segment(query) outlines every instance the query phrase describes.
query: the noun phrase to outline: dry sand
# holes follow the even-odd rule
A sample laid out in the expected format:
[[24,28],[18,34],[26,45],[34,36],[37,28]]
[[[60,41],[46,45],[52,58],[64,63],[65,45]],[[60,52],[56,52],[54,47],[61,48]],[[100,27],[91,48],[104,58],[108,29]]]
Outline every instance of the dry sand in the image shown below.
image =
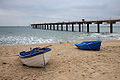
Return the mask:
[[108,40],[110,41],[103,41],[102,44],[101,49],[100,51],[96,51],[80,50],[78,49],[73,45],[77,42],[70,42],[52,43],[52,46],[50,47],[52,50],[52,54],[51,58],[48,63],[46,67],[46,71],[45,72],[43,68],[32,68],[25,66],[21,65],[23,64],[21,63],[18,55],[20,51],[27,50],[25,51],[29,50],[30,47],[34,48],[35,47],[41,46],[42,47],[51,44],[45,44],[27,45],[18,45],[4,46],[0,46],[0,80],[120,80],[120,40],[116,40],[114,41]]

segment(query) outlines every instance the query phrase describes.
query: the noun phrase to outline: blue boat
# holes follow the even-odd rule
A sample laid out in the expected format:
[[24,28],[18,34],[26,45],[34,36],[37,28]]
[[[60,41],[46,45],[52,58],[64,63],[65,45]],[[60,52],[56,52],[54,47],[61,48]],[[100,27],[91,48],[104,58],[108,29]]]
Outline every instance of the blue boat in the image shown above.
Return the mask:
[[19,56],[22,63],[28,66],[37,67],[45,67],[45,66],[50,58],[51,50],[50,48],[42,48],[36,47],[38,48],[35,48],[31,50],[26,52],[24,51],[19,53]]
[[82,43],[78,44],[76,42],[75,47],[76,45],[79,49],[86,50],[98,50],[99,52],[102,40],[101,42],[101,40],[99,41],[83,41]]

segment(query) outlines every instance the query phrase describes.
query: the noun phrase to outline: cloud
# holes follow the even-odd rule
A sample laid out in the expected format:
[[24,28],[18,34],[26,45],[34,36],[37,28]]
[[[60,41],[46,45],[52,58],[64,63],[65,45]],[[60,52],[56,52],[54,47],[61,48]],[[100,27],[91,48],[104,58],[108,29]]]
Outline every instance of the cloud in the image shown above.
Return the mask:
[[120,4],[119,6],[120,0],[99,0],[101,1],[95,0],[61,0],[0,0],[0,25],[29,25],[31,23],[51,22],[71,21],[73,21],[81,20],[81,18],[94,19],[100,19],[106,17],[106,18],[113,17],[119,17],[120,15],[120,8],[119,10]]

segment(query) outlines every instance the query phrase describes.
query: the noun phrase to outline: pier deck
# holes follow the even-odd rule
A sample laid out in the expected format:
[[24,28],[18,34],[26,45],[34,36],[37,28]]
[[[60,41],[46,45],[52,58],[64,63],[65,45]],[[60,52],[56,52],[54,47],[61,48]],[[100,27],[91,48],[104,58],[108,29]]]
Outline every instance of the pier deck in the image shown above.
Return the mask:
[[[96,26],[97,28],[97,32],[100,33],[100,24],[104,23],[104,22],[110,25],[110,33],[113,33],[113,24],[116,24],[116,22],[120,22],[120,19],[110,20],[103,20],[89,21],[85,21],[83,18],[82,21],[78,21],[68,22],[63,22],[51,23],[47,23],[35,24],[31,24],[32,28],[38,28],[48,30],[60,30],[60,28],[62,32],[63,30],[63,25],[67,25],[65,27],[67,28],[65,28],[67,32],[68,30],[68,25],[72,25],[72,30],[73,32],[75,27],[73,26],[77,24],[79,25],[79,32],[84,31],[82,29],[83,29],[83,24],[86,24],[87,26],[87,32],[89,32],[90,26],[89,25],[93,23],[98,25]],[[58,29],[55,28],[56,26],[57,28]],[[82,28],[81,30],[81,26]]]

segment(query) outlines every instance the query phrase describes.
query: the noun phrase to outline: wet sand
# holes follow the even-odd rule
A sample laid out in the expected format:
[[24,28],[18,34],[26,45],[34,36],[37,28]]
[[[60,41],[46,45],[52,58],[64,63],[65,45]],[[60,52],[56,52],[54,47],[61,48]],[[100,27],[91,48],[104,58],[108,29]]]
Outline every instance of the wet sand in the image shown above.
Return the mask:
[[[0,46],[0,80],[120,80],[120,40],[110,40],[108,41],[103,41],[102,44],[101,49],[100,51],[96,51],[80,50],[76,48],[77,47],[73,45],[76,43],[81,43],[79,42],[62,42],[58,43],[42,44],[24,45],[16,45],[4,46]],[[52,52],[51,57],[47,65],[46,66],[46,70],[45,72],[43,68],[33,68],[25,66],[23,66],[18,55],[20,51],[28,51],[31,46],[32,48],[39,47],[43,47],[49,45],[53,45],[49,47],[52,49],[51,54]]]

